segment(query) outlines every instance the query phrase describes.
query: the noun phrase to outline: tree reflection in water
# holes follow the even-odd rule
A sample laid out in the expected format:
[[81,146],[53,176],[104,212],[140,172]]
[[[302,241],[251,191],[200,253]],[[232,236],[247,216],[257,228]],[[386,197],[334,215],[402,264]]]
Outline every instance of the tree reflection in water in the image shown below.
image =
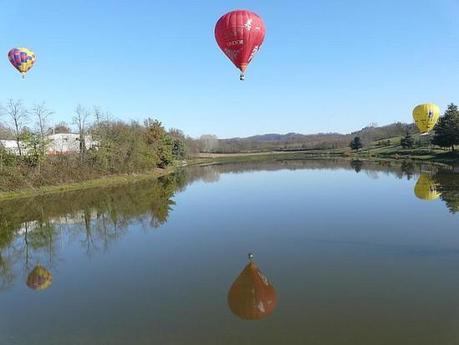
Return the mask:
[[350,164],[353,169],[354,169],[356,173],[359,173],[361,170],[363,165],[363,161],[359,160],[352,160]]
[[368,172],[377,170],[389,173],[394,174],[399,178],[405,178],[409,180],[416,176],[418,177],[414,189],[414,195],[419,199],[431,201],[439,199],[443,201],[450,212],[455,213],[459,212],[459,173],[453,167],[441,166],[425,163],[416,163],[412,161],[405,160],[400,162],[388,161],[375,162],[367,161],[360,161],[357,165],[354,160],[350,162],[350,167],[357,172],[364,171]]
[[33,268],[42,265],[52,270],[58,253],[58,244],[64,232],[71,240],[80,241],[87,254],[91,255],[98,250],[105,250],[128,229],[129,223],[138,222],[149,228],[157,228],[166,222],[174,204],[173,197],[177,190],[184,188],[186,179],[183,171],[159,179],[145,181],[123,186],[95,189],[51,195],[46,195],[30,199],[20,199],[2,202],[0,206],[0,289],[8,289],[22,271],[24,276],[34,272]]
[[166,177],[120,186],[41,196],[33,198],[5,201],[0,203],[0,289],[7,289],[18,279],[26,277],[36,265],[43,265],[52,273],[59,256],[59,244],[64,234],[76,243],[80,242],[87,255],[93,255],[96,251],[109,249],[110,244],[123,236],[131,223],[136,223],[147,229],[156,229],[165,224],[175,203],[173,198],[176,193],[185,189],[187,185],[197,181],[208,183],[217,182],[222,174],[235,174],[253,171],[299,170],[324,170],[351,169],[357,172],[363,172],[372,178],[378,178],[378,174],[388,174],[407,179],[418,177],[421,172],[427,172],[441,199],[452,213],[459,212],[459,175],[451,169],[440,169],[431,165],[419,165],[409,161],[352,161],[340,159],[292,160],[274,160],[270,161],[224,164],[201,167],[190,167]]
[[440,195],[440,199],[444,201],[448,209],[452,213],[457,213],[459,210],[459,174],[451,170],[443,170],[433,175],[433,180],[436,184],[438,192]]

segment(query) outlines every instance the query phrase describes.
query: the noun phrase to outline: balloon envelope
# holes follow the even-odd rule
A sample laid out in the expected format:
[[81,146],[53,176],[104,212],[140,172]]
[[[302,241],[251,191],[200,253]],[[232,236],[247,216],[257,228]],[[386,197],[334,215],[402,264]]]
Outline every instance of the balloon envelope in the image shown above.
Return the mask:
[[52,275],[47,269],[40,265],[37,265],[28,276],[26,283],[29,288],[36,290],[44,290],[48,288],[52,283]]
[[421,174],[419,177],[414,189],[416,197],[420,199],[429,201],[437,199],[440,197],[441,193],[437,191],[437,185],[433,179],[427,174]]
[[215,38],[220,48],[224,53],[242,73],[242,77],[248,65],[260,48],[263,42],[265,34],[265,27],[262,18],[250,11],[244,10],[236,10],[223,15],[217,22],[215,28]]
[[26,48],[14,48],[9,51],[8,56],[10,62],[18,71],[24,75],[26,73],[32,68],[36,60],[35,54],[30,50]]
[[440,111],[439,107],[435,104],[431,103],[422,104],[415,107],[413,111],[413,117],[416,124],[418,128],[421,133],[426,133],[432,130],[436,124],[440,116]]
[[247,320],[260,320],[270,315],[276,307],[277,303],[275,289],[268,280],[258,268],[254,262],[250,262],[239,275],[232,285],[228,294],[228,305],[233,313],[242,319]]

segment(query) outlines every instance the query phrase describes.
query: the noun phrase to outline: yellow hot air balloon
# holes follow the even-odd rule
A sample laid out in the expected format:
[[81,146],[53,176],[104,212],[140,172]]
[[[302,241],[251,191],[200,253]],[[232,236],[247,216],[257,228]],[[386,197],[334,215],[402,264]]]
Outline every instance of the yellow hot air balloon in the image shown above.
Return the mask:
[[28,287],[34,290],[44,290],[48,288],[52,283],[52,275],[47,269],[40,265],[37,265],[28,276],[26,283]]
[[437,199],[440,197],[441,193],[437,191],[437,185],[431,177],[427,174],[421,174],[414,188],[415,196],[420,199],[429,201]]
[[413,117],[416,124],[418,128],[421,133],[426,133],[432,130],[436,124],[438,120],[440,115],[440,111],[439,107],[435,104],[431,103],[422,104],[415,107],[413,111]]

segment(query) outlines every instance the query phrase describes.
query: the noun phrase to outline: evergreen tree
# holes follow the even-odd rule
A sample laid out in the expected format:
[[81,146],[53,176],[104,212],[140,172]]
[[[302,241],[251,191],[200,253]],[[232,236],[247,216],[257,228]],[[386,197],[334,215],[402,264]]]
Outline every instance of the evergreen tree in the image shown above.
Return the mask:
[[361,141],[360,137],[356,136],[351,142],[350,144],[350,148],[353,150],[357,150],[356,151],[362,148],[363,146],[363,145]]
[[408,131],[405,136],[401,139],[400,143],[403,148],[412,148],[414,145],[414,140],[410,133]]
[[450,104],[444,114],[439,120],[439,121],[435,127],[435,134],[432,140],[432,144],[437,145],[441,147],[450,147],[454,152],[454,145],[459,144],[459,112],[458,107],[454,104]]

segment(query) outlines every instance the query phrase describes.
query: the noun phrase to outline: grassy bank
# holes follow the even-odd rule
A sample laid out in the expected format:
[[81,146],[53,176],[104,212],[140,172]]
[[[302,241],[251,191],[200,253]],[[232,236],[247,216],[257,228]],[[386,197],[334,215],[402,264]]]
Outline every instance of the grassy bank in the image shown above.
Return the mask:
[[349,148],[331,149],[314,149],[298,151],[249,152],[245,153],[232,153],[228,154],[210,153],[201,154],[199,158],[193,161],[204,163],[220,162],[251,161],[267,159],[305,159],[328,158],[338,158],[363,159],[404,160],[423,161],[435,163],[453,164],[459,162],[459,152],[441,149],[430,145],[428,138],[418,135],[413,135],[413,139],[422,143],[413,148],[408,149],[401,146],[400,143],[402,137],[397,137],[387,138],[367,144],[359,151],[353,151]]
[[[247,162],[286,160],[301,160],[320,159],[339,158],[353,160],[353,159],[366,160],[409,160],[439,164],[451,164],[459,161],[459,154],[442,150],[434,150],[426,148],[408,149],[403,149],[395,143],[399,142],[399,138],[393,138],[390,145],[382,147],[375,145],[368,146],[358,152],[353,152],[348,149],[324,150],[314,150],[287,152],[283,151],[227,154],[202,154],[198,157],[187,161],[186,166]],[[140,174],[107,176],[75,183],[70,183],[32,188],[28,188],[15,191],[4,192],[0,192],[0,201],[10,199],[79,190],[130,183],[160,177],[171,173],[176,170],[177,166],[173,166],[165,169],[158,169],[145,173]]]
[[396,154],[378,155],[371,152],[365,151],[354,153],[342,153],[334,151],[317,150],[317,151],[276,152],[234,154],[229,155],[221,154],[204,155],[198,159],[193,159],[193,165],[206,165],[230,163],[284,160],[302,160],[333,159],[354,160],[377,161],[411,161],[420,163],[424,162],[437,165],[449,165],[455,162],[459,162],[459,156],[448,156],[448,152],[444,155],[419,155],[408,154],[404,155]]
[[[100,187],[106,187],[152,179],[167,175],[175,171],[181,164],[164,169],[156,169],[146,173],[105,176],[84,181],[36,187],[30,187],[12,191],[0,192],[0,201],[21,198],[27,198],[42,195],[72,191],[82,190]],[[188,160],[185,165],[188,166],[244,162],[257,161],[266,161],[280,159],[292,159],[296,160],[317,158],[320,155],[301,152],[271,152],[269,153],[260,153],[240,154],[204,155],[200,157]]]
[[34,188],[29,188],[8,192],[0,192],[0,201],[19,198],[26,198],[41,195],[88,189],[99,187],[105,187],[141,181],[143,180],[152,179],[167,175],[174,171],[176,167],[172,167],[164,169],[156,169],[147,173],[126,175],[105,176],[100,178],[74,183],[69,183],[57,185],[45,186]]
[[200,154],[201,157],[188,161],[193,165],[220,163],[232,163],[253,161],[272,160],[303,160],[321,158],[329,158],[344,157],[343,154],[330,151],[320,150],[311,150],[307,151],[283,151],[263,152],[245,153],[223,154]]
[[381,146],[381,142],[373,142],[362,149],[358,152],[354,152],[347,150],[342,154],[354,157],[370,157],[392,159],[407,159],[417,161],[423,161],[449,164],[453,164],[459,162],[459,154],[455,151],[446,150],[430,145],[428,139],[424,138],[418,134],[413,136],[414,140],[425,142],[421,145],[411,148],[404,148],[400,145],[401,137],[395,137],[383,140],[387,143]]

